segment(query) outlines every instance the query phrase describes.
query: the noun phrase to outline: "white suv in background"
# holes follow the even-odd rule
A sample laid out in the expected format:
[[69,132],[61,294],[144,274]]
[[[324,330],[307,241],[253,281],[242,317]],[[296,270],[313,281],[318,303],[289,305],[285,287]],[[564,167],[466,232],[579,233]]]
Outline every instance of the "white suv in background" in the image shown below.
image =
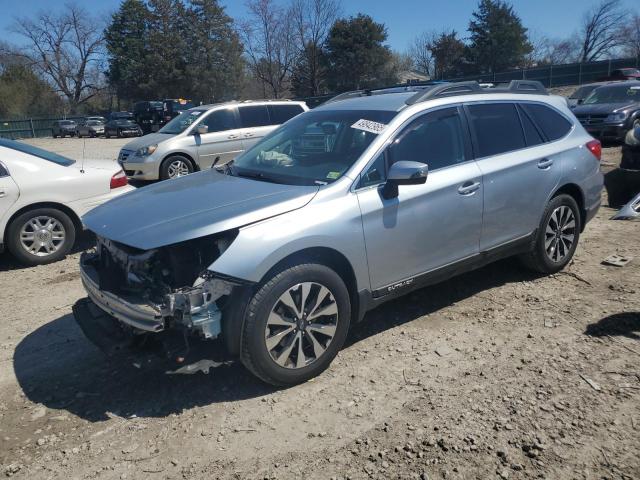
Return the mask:
[[200,170],[208,169],[214,164],[223,164],[233,159],[280,125],[308,109],[305,103],[285,100],[230,102],[196,107],[186,111],[175,118],[158,131],[127,143],[120,151],[118,161],[130,179],[151,180],[175,178]]

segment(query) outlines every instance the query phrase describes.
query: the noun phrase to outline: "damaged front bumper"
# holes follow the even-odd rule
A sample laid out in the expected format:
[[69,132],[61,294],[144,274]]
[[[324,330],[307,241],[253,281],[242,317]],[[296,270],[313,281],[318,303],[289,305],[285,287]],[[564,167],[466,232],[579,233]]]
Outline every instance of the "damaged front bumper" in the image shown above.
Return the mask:
[[162,302],[158,303],[132,294],[116,294],[100,287],[100,275],[96,267],[97,254],[93,253],[86,253],[81,256],[80,267],[81,279],[91,301],[103,311],[131,329],[136,333],[158,333],[171,328],[186,330],[207,339],[215,338],[221,334],[221,313],[216,302],[222,297],[231,293],[234,283],[211,275],[200,277],[193,287],[179,288],[165,295]]

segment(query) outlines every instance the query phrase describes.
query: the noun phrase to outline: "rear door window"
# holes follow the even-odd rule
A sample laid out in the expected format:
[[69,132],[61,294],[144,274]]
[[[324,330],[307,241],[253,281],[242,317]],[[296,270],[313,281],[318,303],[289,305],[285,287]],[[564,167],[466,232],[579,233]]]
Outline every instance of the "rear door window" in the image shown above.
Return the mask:
[[564,137],[568,134],[572,127],[572,124],[563,116],[559,113],[546,106],[537,104],[522,104],[523,108],[529,115],[542,131],[547,138],[548,141],[554,141]]
[[203,120],[203,124],[208,126],[208,133],[225,131],[238,128],[236,119],[235,108],[228,108],[226,109],[216,110],[210,114]]
[[477,149],[476,156],[480,158],[501,154],[525,148],[526,144],[523,131],[515,104],[509,103],[490,103],[486,104],[471,104],[467,106],[470,122],[474,131]]
[[271,123],[275,125],[279,125],[284,123],[295,116],[303,112],[303,110],[301,106],[297,104],[293,104],[291,105],[269,105],[268,108],[271,119]]
[[245,106],[239,107],[239,114],[242,128],[247,128],[265,126],[273,124],[270,119],[267,107],[263,105],[264,106]]

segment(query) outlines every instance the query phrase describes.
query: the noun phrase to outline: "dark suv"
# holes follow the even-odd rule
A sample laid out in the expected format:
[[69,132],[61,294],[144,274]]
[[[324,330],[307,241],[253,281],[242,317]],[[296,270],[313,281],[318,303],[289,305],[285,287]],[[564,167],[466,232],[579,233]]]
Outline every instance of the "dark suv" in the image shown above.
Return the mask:
[[622,142],[627,132],[635,126],[640,125],[640,81],[626,81],[617,83],[608,84],[597,88],[584,100],[582,104],[574,108],[573,112],[580,122],[591,135],[602,140],[608,140]]
[[134,115],[136,123],[140,126],[145,134],[157,131],[163,126],[165,122],[163,116],[163,101],[141,101],[134,104]]

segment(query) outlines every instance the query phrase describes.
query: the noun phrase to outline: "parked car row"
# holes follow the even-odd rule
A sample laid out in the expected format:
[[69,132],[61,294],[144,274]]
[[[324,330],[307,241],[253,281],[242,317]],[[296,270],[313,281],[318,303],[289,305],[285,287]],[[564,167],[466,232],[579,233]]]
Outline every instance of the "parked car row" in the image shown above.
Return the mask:
[[93,116],[87,117],[81,121],[67,120],[57,120],[52,123],[52,134],[53,138],[63,137],[92,137],[105,136],[105,138],[116,137],[122,137],[141,136],[143,132],[139,125],[135,123],[134,116],[131,112],[112,112],[109,116],[109,120],[99,116]]

